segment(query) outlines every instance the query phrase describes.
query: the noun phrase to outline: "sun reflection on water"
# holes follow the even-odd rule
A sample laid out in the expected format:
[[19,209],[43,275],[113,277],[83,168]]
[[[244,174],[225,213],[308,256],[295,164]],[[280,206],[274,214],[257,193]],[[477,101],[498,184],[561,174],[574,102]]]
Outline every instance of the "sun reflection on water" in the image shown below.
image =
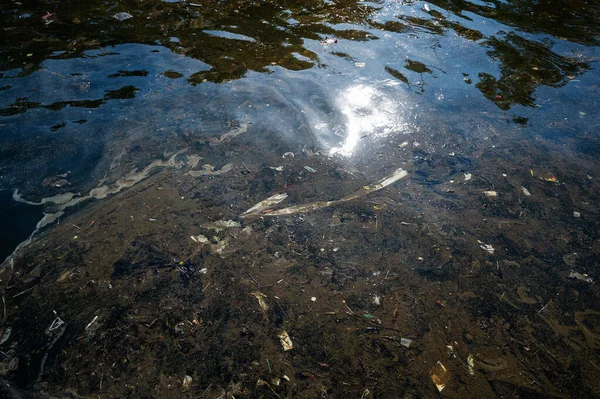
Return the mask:
[[404,118],[400,102],[393,100],[379,89],[365,84],[356,84],[343,91],[339,97],[336,106],[346,119],[346,125],[342,132],[346,135],[340,146],[331,148],[329,153],[348,157],[354,154],[361,139],[368,137],[372,139],[384,137],[396,133],[406,133],[408,126]]

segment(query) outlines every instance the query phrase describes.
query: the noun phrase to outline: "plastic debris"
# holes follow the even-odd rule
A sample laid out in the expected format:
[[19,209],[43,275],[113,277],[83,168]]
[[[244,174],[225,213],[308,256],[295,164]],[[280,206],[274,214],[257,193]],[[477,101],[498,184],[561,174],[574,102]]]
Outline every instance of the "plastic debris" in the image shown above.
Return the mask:
[[366,64],[365,62],[355,62],[355,64],[354,64],[356,68],[363,68],[367,65]]
[[10,326],[6,328],[0,340],[0,345],[4,344],[10,337],[10,336],[12,332],[12,326],[11,328]]
[[87,331],[91,329],[93,330],[96,329],[91,327],[97,327],[97,323],[96,323],[98,319],[98,316],[95,316],[89,324],[85,327],[84,331]]
[[542,180],[547,182],[551,182],[555,183],[559,182],[558,178],[556,176],[552,175],[548,176],[550,177],[539,177],[541,181]]
[[293,349],[293,344],[289,335],[286,331],[282,331],[278,336],[282,345],[284,351],[287,351]]
[[317,171],[311,167],[307,166],[304,166],[304,169],[312,173],[316,173]]
[[183,380],[182,384],[184,389],[186,390],[189,389],[193,380],[192,376],[186,375]]
[[65,324],[65,323],[61,318],[57,316],[48,328],[47,331],[47,333],[51,332],[59,328]]
[[471,354],[470,353],[467,359],[467,363],[469,372],[469,374],[473,376],[474,374],[474,368],[475,364],[473,355]]
[[498,197],[498,193],[495,191],[484,191],[484,194],[488,197]]
[[230,220],[224,221],[226,220],[219,220],[221,221],[217,221],[203,224],[200,226],[207,229],[216,230],[214,231],[219,232],[225,229],[230,228],[237,228],[242,227],[240,223],[236,221]]
[[423,9],[424,11],[428,13],[431,12],[431,9],[429,5],[428,4],[424,4]]
[[113,19],[114,18],[119,21],[123,21],[134,17],[133,16],[127,12],[120,12],[118,13],[113,15]]
[[468,181],[471,180],[472,176],[472,174],[470,173],[464,173],[464,181]]
[[269,166],[269,170],[270,169],[280,172],[283,172],[284,168],[283,166],[279,166],[275,167],[273,166]]
[[279,193],[281,194],[276,194],[258,203],[249,209],[241,215],[241,217],[248,216],[254,214],[258,214],[274,205],[278,204],[287,198],[289,194],[283,193]]
[[251,295],[255,297],[257,300],[262,310],[266,312],[269,308],[268,304],[265,302],[264,298],[266,298],[266,295],[258,291],[256,291],[251,293]]
[[521,188],[524,195],[527,196],[531,196],[531,194],[527,188],[523,187]]
[[205,236],[203,235],[199,235],[197,236],[190,236],[191,239],[195,242],[204,244],[209,243],[209,239]]
[[575,212],[574,210],[573,215],[575,218],[579,218],[581,217],[581,213],[576,211]]
[[482,249],[491,255],[493,255],[495,251],[495,250],[492,245],[483,243],[483,242],[478,240],[479,245],[480,243],[480,248]]
[[572,271],[571,271],[568,277],[569,278],[577,279],[583,281],[590,283],[592,283],[595,281],[590,277],[587,275],[589,274],[582,274],[578,272]]
[[295,156],[293,152],[285,152],[282,156],[282,158],[287,159],[294,158],[294,156]]
[[450,377],[448,371],[444,365],[439,361],[433,367],[430,371],[430,377],[432,381],[435,385],[439,392],[441,392],[445,388],[449,381]]
[[410,339],[406,338],[402,338],[401,337],[400,342],[401,345],[407,347],[405,348],[409,348],[413,341]]

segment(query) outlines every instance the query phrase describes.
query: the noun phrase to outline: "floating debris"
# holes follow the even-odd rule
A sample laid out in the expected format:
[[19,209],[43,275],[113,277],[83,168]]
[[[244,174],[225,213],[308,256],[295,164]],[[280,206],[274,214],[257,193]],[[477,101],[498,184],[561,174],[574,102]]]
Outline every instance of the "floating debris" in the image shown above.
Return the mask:
[[274,205],[278,204],[287,198],[289,194],[283,193],[279,193],[281,194],[276,194],[258,203],[249,209],[240,216],[243,217],[251,215],[258,214]]
[[413,341],[410,339],[401,337],[400,342],[401,345],[407,347],[405,348],[409,348]]
[[494,191],[484,191],[485,196],[490,197],[498,197],[498,192]]
[[573,215],[575,218],[579,218],[581,217],[581,213],[576,211],[575,212],[574,210]]
[[282,331],[278,336],[282,345],[284,351],[287,351],[293,349],[293,344],[289,335],[286,331]]
[[285,152],[282,156],[282,158],[287,159],[295,158],[293,157],[295,156],[293,152]]
[[558,179],[555,175],[551,175],[548,177],[539,177],[539,179],[544,181],[556,183],[560,181]]
[[578,272],[572,271],[571,271],[568,277],[569,278],[576,279],[590,283],[592,283],[595,281],[590,277],[587,275],[589,274],[582,274]]
[[470,173],[464,173],[464,181],[468,181],[471,180],[472,176],[472,174]]
[[355,62],[355,64],[354,64],[356,68],[363,68],[367,65],[366,64],[365,62]]
[[312,211],[347,202],[359,198],[388,186],[407,176],[407,170],[400,168],[384,178],[369,185],[364,186],[360,189],[338,200],[328,201],[319,201],[306,204],[298,205],[278,210],[263,213],[262,211],[268,208],[272,203],[265,206],[260,205],[264,202],[269,202],[274,196],[256,205],[244,213],[241,217],[256,216],[276,216],[289,215]]
[[183,380],[182,384],[184,389],[185,390],[189,389],[193,380],[192,376],[186,375]]
[[205,236],[203,235],[199,235],[197,236],[190,236],[191,239],[195,242],[204,244],[209,243],[209,239]]
[[99,316],[95,316],[89,324],[85,327],[84,331],[87,331],[91,329],[91,330],[95,330],[96,329],[91,327],[97,327],[97,321]]
[[495,251],[495,250],[492,245],[483,243],[483,242],[478,240],[479,245],[480,243],[480,248],[487,252],[488,254],[493,255]]
[[251,295],[255,297],[257,300],[259,304],[259,305],[264,312],[268,311],[269,307],[264,298],[266,298],[266,295],[258,291],[256,291],[251,293]]
[[531,196],[531,194],[527,188],[523,187],[521,188],[524,195],[527,196]]
[[467,359],[467,363],[469,372],[469,374],[473,376],[474,374],[474,368],[475,364],[473,355],[471,354],[470,353]]
[[3,334],[1,339],[0,340],[0,345],[4,344],[10,337],[10,336],[12,332],[12,327],[8,326],[10,327],[7,327]]
[[231,220],[221,220],[219,221],[218,221],[202,224],[201,227],[219,232],[225,229],[232,228],[239,228],[242,226],[239,222]]
[[231,129],[229,132],[225,133],[218,138],[210,138],[209,140],[212,145],[217,145],[230,140],[246,132],[248,128],[248,124],[244,123],[243,123],[239,125],[241,126]]
[[61,318],[57,316],[53,321],[46,331],[46,333],[49,333],[59,328],[65,324],[65,323]]
[[435,385],[440,393],[446,386],[450,380],[450,376],[445,366],[439,361],[438,361],[430,371],[430,377],[432,381]]
[[134,17],[134,16],[127,12],[120,12],[118,13],[113,15],[113,19],[114,18],[119,21],[123,21]]
[[308,166],[304,166],[304,169],[312,173],[316,173],[317,171],[314,169]]
[[269,170],[270,169],[280,172],[283,172],[284,168],[283,166],[279,166],[275,167],[273,166],[269,166]]
[[430,13],[431,11],[431,9],[429,5],[428,4],[424,4],[423,9],[425,12]]

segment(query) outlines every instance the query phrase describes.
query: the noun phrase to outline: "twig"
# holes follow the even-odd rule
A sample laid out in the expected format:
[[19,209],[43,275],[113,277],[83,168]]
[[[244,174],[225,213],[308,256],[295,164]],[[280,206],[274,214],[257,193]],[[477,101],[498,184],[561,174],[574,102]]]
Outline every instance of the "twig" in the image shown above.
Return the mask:
[[252,281],[256,284],[259,289],[261,288],[260,284],[254,279],[252,275],[248,273],[248,275]]
[[2,325],[6,322],[7,316],[6,302],[5,299],[4,295],[2,295],[3,306],[4,312],[4,316],[2,322],[0,325]]
[[211,388],[212,384],[211,382],[208,387],[204,390],[200,396],[203,397],[206,392]]
[[552,301],[554,299],[550,299],[550,301],[543,307],[537,312],[538,314],[544,310]]
[[147,327],[149,328],[156,322],[157,318],[155,318],[150,324],[146,324]]
[[33,289],[34,288],[36,287],[34,286],[32,287],[31,287],[13,296],[13,298],[15,298]]

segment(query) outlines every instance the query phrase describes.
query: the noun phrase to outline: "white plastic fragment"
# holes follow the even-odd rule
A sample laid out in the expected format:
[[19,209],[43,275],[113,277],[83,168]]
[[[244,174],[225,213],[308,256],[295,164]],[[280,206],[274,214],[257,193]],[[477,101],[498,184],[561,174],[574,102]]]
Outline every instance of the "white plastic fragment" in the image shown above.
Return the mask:
[[188,389],[190,387],[193,380],[192,376],[186,375],[183,380],[182,384],[184,389]]
[[401,338],[400,343],[401,345],[407,347],[405,348],[409,348],[413,341],[411,339],[405,338]]
[[467,359],[467,363],[469,372],[469,374],[473,376],[475,374],[474,372],[474,368],[475,364],[473,355],[471,354],[470,353]]
[[495,250],[492,245],[483,243],[482,241],[478,240],[479,245],[480,243],[480,248],[487,252],[488,254],[493,255],[495,251]]
[[471,180],[472,176],[472,174],[470,173],[464,173],[464,181],[468,181]]
[[575,212],[574,210],[573,215],[575,218],[579,218],[581,217],[581,213],[576,211]]
[[128,19],[133,18],[133,16],[127,12],[120,12],[118,13],[113,15],[113,19],[114,18],[119,21],[123,21]]
[[268,311],[269,307],[265,300],[263,299],[267,296],[261,292],[257,291],[253,292],[250,294],[255,297],[257,300],[259,304],[259,305],[263,311]]
[[98,317],[97,315],[96,315],[89,324],[85,327],[85,331],[88,331],[93,324],[97,321]]
[[284,351],[287,351],[293,349],[293,344],[289,335],[286,331],[282,331],[278,336],[282,345]]
[[354,64],[356,68],[363,68],[367,65],[366,64],[365,62],[355,62],[355,64]]
[[279,203],[286,199],[289,196],[285,193],[279,193],[281,194],[276,194],[270,197],[265,200],[261,201],[246,211],[240,216],[244,217],[246,215],[259,213],[269,208],[270,207]]
[[527,196],[531,196],[531,194],[527,188],[523,187],[521,188],[524,195]]
[[592,283],[595,281],[590,277],[587,275],[589,274],[582,274],[578,272],[572,271],[571,271],[568,277],[569,278],[577,279],[583,281],[590,283]]
[[484,191],[484,194],[488,197],[498,197],[498,193],[495,191]]
[[209,239],[206,236],[202,235],[198,235],[196,236],[190,236],[190,237],[194,242],[198,243],[202,243],[204,244],[209,243]]

